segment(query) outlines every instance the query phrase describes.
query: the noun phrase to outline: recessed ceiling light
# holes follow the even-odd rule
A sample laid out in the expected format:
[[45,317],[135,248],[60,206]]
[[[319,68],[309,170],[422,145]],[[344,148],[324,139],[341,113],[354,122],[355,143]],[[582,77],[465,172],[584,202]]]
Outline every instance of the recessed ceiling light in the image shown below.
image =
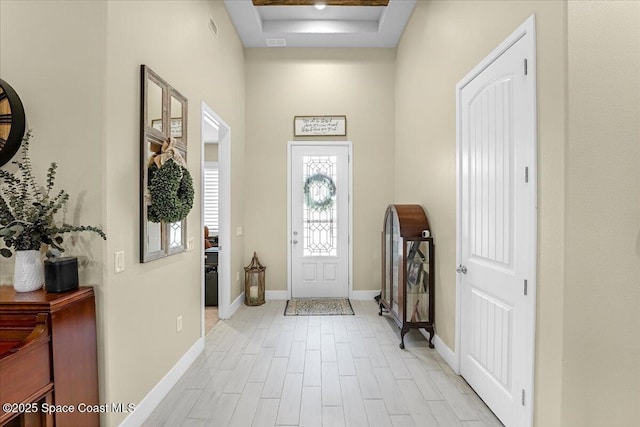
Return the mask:
[[319,2],[315,3],[315,8],[318,10],[322,10],[326,8],[326,3],[324,2]]

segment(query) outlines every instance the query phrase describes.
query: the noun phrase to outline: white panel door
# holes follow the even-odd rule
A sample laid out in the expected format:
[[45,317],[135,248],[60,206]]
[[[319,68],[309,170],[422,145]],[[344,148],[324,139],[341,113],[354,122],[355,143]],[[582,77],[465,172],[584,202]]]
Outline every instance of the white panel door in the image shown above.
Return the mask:
[[291,282],[292,297],[297,298],[326,297],[349,297],[349,256],[348,252],[349,226],[349,147],[345,145],[324,145],[291,145],[290,159],[291,163],[290,183],[291,229],[289,229],[291,250]]
[[459,182],[460,186],[459,239],[460,265],[458,269],[461,293],[460,366],[461,374],[506,426],[520,427],[530,425],[532,387],[535,299],[533,292],[535,269],[535,185],[531,183],[535,166],[535,83],[524,62],[532,63],[532,34],[525,33],[459,90]]

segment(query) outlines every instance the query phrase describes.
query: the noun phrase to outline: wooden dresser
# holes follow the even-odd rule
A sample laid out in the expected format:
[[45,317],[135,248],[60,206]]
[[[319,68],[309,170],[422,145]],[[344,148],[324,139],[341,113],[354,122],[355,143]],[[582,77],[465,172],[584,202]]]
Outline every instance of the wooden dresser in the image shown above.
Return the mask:
[[[7,370],[0,379],[1,397],[5,399],[15,396],[28,396],[24,402],[0,402],[0,406],[6,403],[29,403],[29,399],[41,405],[53,405],[57,409],[67,405],[67,411],[54,412],[50,417],[38,415],[39,421],[34,425],[49,425],[55,420],[55,426],[75,426],[90,427],[99,425],[99,413],[82,410],[88,406],[99,405],[96,334],[95,298],[93,288],[85,287],[63,293],[48,293],[42,290],[17,294],[12,286],[0,286],[0,332],[5,338],[5,347],[10,347],[5,337],[18,336],[20,329],[34,329],[29,335],[33,342],[4,351],[0,356],[0,369]],[[0,425],[22,425],[25,421],[20,421],[0,408]],[[35,390],[19,390],[22,383],[33,383]],[[37,414],[20,415],[25,420]],[[19,366],[21,376],[16,377],[18,369],[13,366]],[[9,371],[17,378],[9,379]],[[35,333],[40,326],[40,334]]]

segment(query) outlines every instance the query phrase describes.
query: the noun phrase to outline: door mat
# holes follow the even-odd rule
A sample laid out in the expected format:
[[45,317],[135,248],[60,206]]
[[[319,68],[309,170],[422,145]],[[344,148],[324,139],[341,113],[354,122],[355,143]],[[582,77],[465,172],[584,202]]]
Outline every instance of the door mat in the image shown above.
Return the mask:
[[284,314],[286,316],[297,316],[338,315],[355,315],[350,302],[349,299],[343,298],[320,298],[304,299],[294,298],[287,301]]

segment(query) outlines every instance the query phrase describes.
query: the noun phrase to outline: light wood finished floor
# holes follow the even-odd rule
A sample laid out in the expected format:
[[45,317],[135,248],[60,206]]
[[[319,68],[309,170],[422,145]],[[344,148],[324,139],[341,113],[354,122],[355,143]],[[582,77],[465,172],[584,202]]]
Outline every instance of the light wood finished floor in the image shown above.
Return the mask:
[[209,333],[211,329],[215,326],[219,319],[218,314],[218,306],[211,306],[209,307],[205,307],[205,334]]
[[205,350],[143,425],[151,427],[168,426],[329,426],[417,426],[498,427],[502,425],[461,377],[456,376],[436,352],[428,348],[426,340],[418,331],[411,331],[405,338],[406,350],[399,350],[399,331],[387,315],[380,317],[374,301],[352,301],[356,316],[283,316],[286,301],[269,301],[260,307],[241,307],[231,320],[220,320],[206,337]]

